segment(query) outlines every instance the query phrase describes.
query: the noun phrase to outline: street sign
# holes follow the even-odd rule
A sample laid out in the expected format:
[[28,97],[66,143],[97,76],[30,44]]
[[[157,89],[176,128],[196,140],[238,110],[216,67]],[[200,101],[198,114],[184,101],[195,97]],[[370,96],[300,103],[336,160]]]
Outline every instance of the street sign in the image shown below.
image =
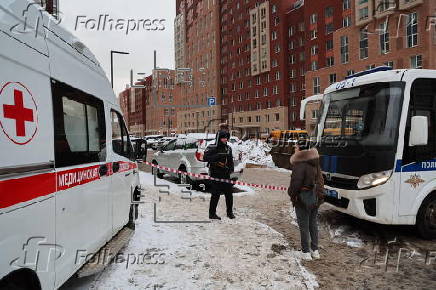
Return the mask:
[[215,106],[216,104],[216,97],[209,97],[208,100],[208,106]]

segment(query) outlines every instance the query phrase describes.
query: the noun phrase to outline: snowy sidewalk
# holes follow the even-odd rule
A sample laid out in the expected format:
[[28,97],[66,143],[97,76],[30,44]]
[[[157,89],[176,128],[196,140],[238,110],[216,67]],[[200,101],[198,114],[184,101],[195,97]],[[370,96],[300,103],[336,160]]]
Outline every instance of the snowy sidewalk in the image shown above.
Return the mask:
[[[295,252],[291,251],[282,235],[271,228],[250,218],[253,213],[237,212],[237,219],[230,220],[223,216],[223,220],[210,223],[154,223],[154,210],[156,206],[156,220],[161,221],[208,221],[208,211],[209,195],[193,191],[192,200],[186,198],[191,195],[181,192],[183,188],[164,180],[158,180],[158,184],[169,185],[170,195],[159,193],[159,188],[155,186],[151,174],[141,172],[141,181],[144,187],[145,203],[140,206],[140,214],[135,233],[128,245],[123,251],[125,257],[131,257],[128,265],[127,261],[111,264],[103,273],[79,288],[104,289],[256,289],[262,288],[275,289],[311,289],[317,286],[316,278],[302,266]],[[225,202],[222,196],[217,214],[225,213]],[[257,193],[249,189],[248,192],[236,193],[235,197]]]

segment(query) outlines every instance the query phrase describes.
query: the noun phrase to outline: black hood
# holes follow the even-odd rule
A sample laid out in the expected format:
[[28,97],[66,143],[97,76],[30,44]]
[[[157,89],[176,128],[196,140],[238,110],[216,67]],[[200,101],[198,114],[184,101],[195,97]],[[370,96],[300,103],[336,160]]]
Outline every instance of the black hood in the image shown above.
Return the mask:
[[220,141],[223,138],[227,138],[229,141],[230,137],[230,133],[228,131],[223,130],[219,131],[216,135],[216,142],[217,146],[219,146],[226,145]]

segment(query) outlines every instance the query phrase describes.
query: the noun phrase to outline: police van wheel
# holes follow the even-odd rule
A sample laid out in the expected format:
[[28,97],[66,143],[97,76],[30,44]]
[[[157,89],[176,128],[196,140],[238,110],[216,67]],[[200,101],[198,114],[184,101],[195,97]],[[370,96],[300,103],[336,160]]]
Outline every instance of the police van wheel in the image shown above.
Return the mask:
[[417,223],[416,223],[419,234],[425,239],[436,239],[436,193],[433,193],[425,199],[418,213],[417,218]]

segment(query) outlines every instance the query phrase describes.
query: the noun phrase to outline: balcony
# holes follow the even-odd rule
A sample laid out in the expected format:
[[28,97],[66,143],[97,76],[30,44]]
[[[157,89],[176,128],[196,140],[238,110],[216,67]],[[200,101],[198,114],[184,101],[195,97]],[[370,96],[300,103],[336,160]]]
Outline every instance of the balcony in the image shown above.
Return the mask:
[[374,16],[374,2],[372,1],[367,1],[355,0],[355,22],[357,26],[361,26],[365,25],[369,23],[373,20]]
[[396,1],[388,0],[376,0],[375,3],[375,10],[374,8],[375,14],[375,18],[379,19],[395,13],[397,10],[397,3]]
[[424,0],[399,0],[399,9],[402,10],[407,10],[424,3]]

